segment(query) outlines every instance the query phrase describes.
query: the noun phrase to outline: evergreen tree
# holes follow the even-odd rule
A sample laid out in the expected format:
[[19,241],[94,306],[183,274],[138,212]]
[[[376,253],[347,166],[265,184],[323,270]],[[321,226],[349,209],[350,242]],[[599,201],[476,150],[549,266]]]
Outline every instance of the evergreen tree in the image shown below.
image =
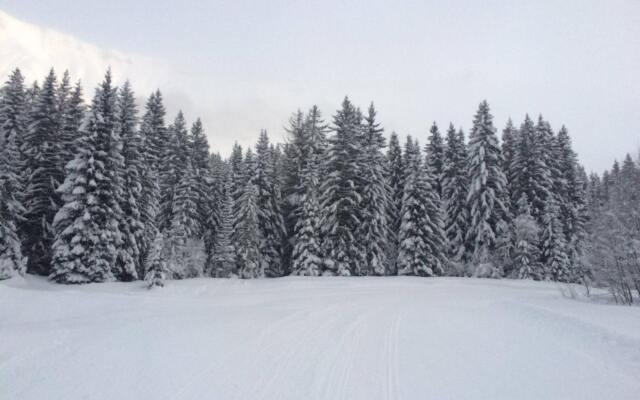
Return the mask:
[[544,147],[546,141],[545,134],[541,129],[536,129],[532,120],[527,115],[520,129],[518,147],[512,163],[511,170],[512,176],[510,176],[511,186],[511,200],[514,205],[525,193],[531,204],[531,213],[540,224],[546,200],[550,197],[550,192],[552,185],[550,171],[545,161],[547,157],[542,154],[551,150]]
[[497,228],[507,212],[504,202],[506,179],[501,168],[502,162],[502,157],[493,125],[493,117],[490,113],[488,102],[482,101],[473,121],[473,127],[469,137],[468,160],[468,166],[469,188],[467,196],[467,205],[470,215],[470,223],[467,234],[468,249],[471,253],[476,265],[488,262],[496,243],[497,237]]
[[116,128],[116,89],[111,86],[111,76],[109,70],[104,80],[96,91],[92,104],[85,133],[78,146],[79,152],[75,159],[69,163],[64,184],[59,188],[64,205],[57,213],[53,222],[53,229],[55,233],[51,278],[62,283],[75,283],[98,282],[113,279],[116,273],[122,280],[136,275],[132,260],[121,259],[127,254],[122,254],[122,235],[119,229],[123,219],[123,214],[120,208],[121,190],[118,174],[122,161],[121,153],[122,148]]
[[514,221],[514,237],[515,241],[514,262],[513,268],[514,276],[520,279],[540,279],[540,267],[538,263],[539,256],[538,252],[537,243],[539,231],[538,226],[535,220],[531,215],[529,202],[524,193],[518,202],[518,207]]
[[391,205],[391,190],[387,183],[388,171],[385,157],[382,151],[386,145],[383,130],[375,120],[376,112],[373,104],[371,104],[363,127],[364,135],[362,158],[361,162],[364,167],[362,176],[364,184],[362,193],[361,208],[363,216],[358,237],[363,241],[366,258],[363,271],[361,273],[369,275],[385,275],[389,273],[390,269],[387,259],[389,252],[390,239],[389,222],[389,212]]
[[34,100],[29,117],[29,127],[24,141],[22,150],[25,155],[27,168],[27,184],[25,192],[25,203],[26,213],[23,225],[24,244],[23,249],[28,259],[27,268],[29,272],[43,275],[47,275],[50,271],[51,261],[51,245],[53,241],[53,233],[51,225],[59,204],[59,197],[55,190],[64,179],[64,171],[61,171],[59,126],[57,115],[56,80],[55,72],[51,70]]
[[286,232],[286,238],[283,250],[285,263],[288,267],[291,263],[293,247],[293,238],[299,215],[301,211],[303,193],[301,193],[302,187],[302,174],[306,160],[306,152],[309,148],[306,144],[305,125],[305,115],[299,110],[289,118],[289,125],[286,129],[288,135],[284,150],[282,163],[283,181],[282,192],[283,200],[282,209]]
[[358,137],[360,133],[360,116],[356,109],[346,97],[342,104],[342,109],[338,111],[334,118],[335,134],[330,139],[324,168],[325,178],[321,188],[321,234],[323,238],[323,254],[325,254],[326,274],[351,275],[361,270],[364,260],[363,243],[359,243],[356,239],[356,232],[361,222],[360,197],[358,187],[360,170],[358,157],[360,153]]
[[406,181],[402,205],[402,217],[399,236],[398,274],[403,275],[433,276],[443,274],[445,241],[440,214],[439,199],[433,187],[434,177],[430,176],[431,168],[421,165],[419,157],[416,157],[415,164]]
[[65,165],[74,158],[76,153],[75,144],[80,131],[85,112],[82,94],[82,89],[79,81],[74,88],[71,87],[69,74],[66,70],[57,89],[58,113],[58,121],[60,132],[60,158],[61,164],[60,169],[64,170]]
[[144,169],[140,135],[136,129],[137,121],[137,109],[135,103],[135,97],[128,81],[120,89],[117,101],[116,116],[118,133],[122,141],[122,153],[124,164],[120,178],[123,185],[123,191],[122,202],[120,206],[124,214],[124,219],[121,229],[124,236],[124,249],[133,260],[137,277],[144,278],[145,274],[144,267],[141,257],[140,245],[143,241],[145,228],[140,207],[142,203],[142,176]]
[[234,206],[232,188],[232,175],[229,167],[224,179],[224,191],[222,194],[222,202],[220,209],[219,227],[216,232],[215,247],[212,256],[212,275],[216,277],[227,277],[238,274],[235,257],[235,248],[232,241],[234,222],[234,217],[233,210]]
[[139,207],[143,224],[145,228],[144,237],[140,244],[141,261],[142,265],[147,262],[151,246],[157,236],[158,228],[156,221],[159,210],[159,201],[161,193],[159,184],[160,170],[159,166],[164,157],[167,140],[166,129],[164,124],[165,110],[160,92],[156,91],[148,99],[140,128],[140,133],[143,151],[141,176],[142,188],[142,195]]
[[520,140],[520,134],[513,124],[511,118],[509,118],[502,134],[503,171],[507,180],[507,188],[510,198],[510,205],[514,211],[514,215],[518,213],[517,199],[514,200],[512,194],[513,190],[512,185],[517,180],[517,176],[514,171],[516,156],[518,153],[518,147]]
[[165,249],[164,253],[168,271],[173,279],[180,279],[201,276],[205,265],[204,246],[200,239],[199,234],[202,230],[198,212],[198,202],[199,198],[197,180],[198,176],[189,159],[187,159],[186,169],[175,191],[175,197],[173,201],[172,218],[171,224],[165,235]]
[[444,226],[449,258],[453,261],[458,262],[462,261],[465,254],[465,240],[469,218],[466,199],[468,187],[467,170],[466,172],[467,153],[462,130],[457,132],[451,123],[447,132],[443,166],[443,192]]
[[431,169],[431,174],[434,179],[434,188],[440,197],[442,197],[442,181],[444,157],[444,149],[443,140],[437,125],[434,121],[430,129],[430,133],[428,142],[425,148],[426,160],[426,166]]
[[402,151],[397,134],[393,131],[390,136],[389,147],[387,153],[388,175],[388,179],[390,194],[389,216],[390,224],[389,234],[392,247],[388,257],[389,261],[389,275],[397,275],[397,269],[395,263],[397,259],[398,239],[398,235],[401,219],[401,214],[402,200],[404,188],[404,178],[405,170],[403,162]]
[[265,271],[266,276],[272,277],[283,275],[282,264],[282,245],[285,234],[285,226],[277,196],[273,170],[272,155],[267,134],[263,129],[256,148],[256,171],[254,183],[257,190],[257,196],[256,200],[258,223],[261,240],[259,248],[260,254],[260,261],[263,265],[261,269]]
[[558,220],[559,209],[555,201],[547,201],[543,215],[543,222],[540,241],[542,260],[545,266],[544,277],[556,281],[569,282],[571,275],[569,261],[566,250],[566,244],[559,219]]
[[177,187],[183,178],[187,167],[187,161],[190,156],[186,123],[183,113],[179,111],[173,122],[166,131],[169,141],[164,150],[164,156],[160,165],[159,175],[160,179],[160,188],[161,196],[159,212],[157,219],[158,228],[162,231],[170,230],[172,224],[174,204]]
[[21,250],[21,242],[18,236],[17,226],[20,216],[24,214],[24,208],[17,198],[17,189],[19,185],[19,178],[15,166],[19,161],[20,156],[17,148],[15,131],[11,131],[8,135],[0,133],[0,280],[24,274],[27,260],[23,258]]
[[292,273],[297,275],[316,276],[321,275],[323,264],[321,249],[319,220],[320,208],[318,201],[318,179],[317,172],[318,164],[312,159],[318,156],[313,155],[310,163],[308,163],[304,176],[304,192],[302,200],[303,208],[295,228],[294,243],[295,243],[292,256]]
[[[234,217],[234,246],[236,250],[236,261],[238,268],[238,273],[241,278],[255,278],[264,277],[264,270],[261,269],[260,256],[258,249],[259,245],[262,240],[258,226],[257,193],[256,185],[249,178],[245,184],[239,199],[237,210]],[[247,154],[251,154],[249,150]]]
[[22,256],[21,243],[18,233],[18,225],[22,220],[25,210],[22,202],[24,171],[23,157],[20,149],[26,130],[26,106],[24,84],[24,80],[19,69],[15,69],[9,79],[0,91],[0,279],[6,279],[18,274],[23,274],[26,267],[26,259]]
[[22,154],[24,140],[27,133],[28,113],[28,107],[24,85],[24,79],[19,69],[15,69],[12,73],[7,81],[0,91],[0,135],[4,136],[6,145],[10,144],[15,147],[11,162],[8,166],[13,174],[17,176],[18,179],[16,188],[16,200],[24,204],[24,182],[28,177],[23,152]]
[[244,161],[243,150],[241,146],[236,142],[233,147],[231,156],[230,157],[230,165],[232,180],[232,191],[234,203],[237,203],[244,187],[244,180],[245,176],[244,169]]
[[561,200],[560,207],[560,220],[563,226],[566,241],[572,254],[572,264],[577,264],[582,243],[585,236],[585,225],[587,217],[586,205],[585,178],[581,175],[576,153],[573,151],[570,138],[567,129],[563,126],[560,130],[557,137],[558,153],[558,164],[561,175],[564,182],[563,190],[559,195]]

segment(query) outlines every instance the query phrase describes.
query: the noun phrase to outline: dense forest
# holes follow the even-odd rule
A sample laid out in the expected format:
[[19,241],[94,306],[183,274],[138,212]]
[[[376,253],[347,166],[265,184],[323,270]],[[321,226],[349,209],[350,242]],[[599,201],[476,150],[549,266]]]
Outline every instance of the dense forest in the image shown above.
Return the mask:
[[487,102],[482,100],[467,133],[451,124],[443,129],[433,122],[422,145],[417,138],[386,135],[371,103],[364,111],[345,98],[328,123],[317,107],[295,112],[289,120],[286,143],[271,143],[266,131],[261,131],[256,145],[245,149],[236,144],[227,160],[211,151],[200,119],[189,125],[180,111],[169,124],[160,90],[150,94],[142,112],[137,109],[134,92],[128,82],[116,88],[108,71],[87,105],[80,83],[72,84],[68,72],[59,79],[53,70],[39,83],[28,85],[17,68],[0,90],[0,279],[26,273],[42,275],[61,283],[146,280],[150,286],[163,285],[164,280],[203,276],[253,278],[293,275],[370,275],[465,276],[546,280],[608,287],[618,302],[633,303],[640,289],[640,172],[638,161],[629,155],[602,175],[588,174],[579,163],[566,127],[554,131],[547,120],[526,115],[519,125],[509,120],[499,136]]

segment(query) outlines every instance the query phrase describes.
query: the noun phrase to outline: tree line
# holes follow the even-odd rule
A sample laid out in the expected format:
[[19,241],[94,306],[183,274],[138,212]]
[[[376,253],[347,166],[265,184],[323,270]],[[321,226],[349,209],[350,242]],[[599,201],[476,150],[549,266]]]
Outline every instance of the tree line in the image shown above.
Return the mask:
[[607,173],[588,177],[579,163],[564,125],[556,133],[541,115],[536,121],[527,115],[518,127],[510,119],[499,138],[487,101],[481,102],[467,134],[450,124],[444,132],[433,122],[424,146],[409,135],[401,145],[399,135],[391,132],[388,143],[372,103],[364,112],[346,97],[328,124],[317,107],[294,113],[288,123],[286,143],[274,144],[263,130],[255,146],[244,149],[236,143],[227,159],[211,153],[199,118],[190,127],[180,111],[168,126],[161,91],[151,93],[140,116],[130,83],[115,87],[109,70],[87,106],[80,83],[72,85],[68,72],[59,80],[52,69],[42,82],[27,86],[19,69],[14,71],[0,91],[0,276],[5,278],[26,272],[44,275],[61,284],[146,279],[153,285],[161,285],[164,280],[203,276],[253,278],[289,275],[391,275],[504,277],[555,281],[612,283],[622,272],[628,287],[615,292],[638,290],[638,219],[638,165],[630,157]]

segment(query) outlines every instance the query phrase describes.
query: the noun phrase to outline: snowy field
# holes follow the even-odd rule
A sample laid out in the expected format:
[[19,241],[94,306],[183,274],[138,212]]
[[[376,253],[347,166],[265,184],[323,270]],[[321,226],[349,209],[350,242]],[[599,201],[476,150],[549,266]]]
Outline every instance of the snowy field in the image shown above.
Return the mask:
[[24,280],[0,281],[0,398],[9,400],[100,399],[439,399],[638,399],[640,391],[640,308],[597,304],[563,298],[556,284],[501,280],[398,278],[292,278],[247,281],[202,279],[169,283],[164,289],[148,291],[138,283],[95,284],[75,287],[56,285],[31,277]]

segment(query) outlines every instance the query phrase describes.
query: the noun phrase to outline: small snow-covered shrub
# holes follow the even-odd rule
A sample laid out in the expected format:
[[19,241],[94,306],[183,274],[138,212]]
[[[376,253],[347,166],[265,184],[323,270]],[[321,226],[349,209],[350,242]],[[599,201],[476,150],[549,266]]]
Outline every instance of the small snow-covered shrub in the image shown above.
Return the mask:
[[502,277],[502,272],[500,268],[495,266],[491,263],[481,263],[477,265],[473,274],[473,277],[480,278],[491,278],[496,279]]

